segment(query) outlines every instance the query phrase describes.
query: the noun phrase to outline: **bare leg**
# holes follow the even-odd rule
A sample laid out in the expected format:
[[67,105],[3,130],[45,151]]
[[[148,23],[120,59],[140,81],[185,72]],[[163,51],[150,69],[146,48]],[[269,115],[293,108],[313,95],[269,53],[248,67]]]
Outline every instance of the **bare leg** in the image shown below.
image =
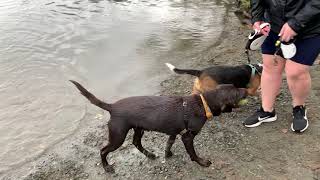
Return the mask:
[[293,106],[301,105],[305,105],[304,104],[309,94],[311,87],[311,79],[309,71],[309,66],[300,64],[293,61],[288,61],[286,64],[286,69],[285,67],[286,73],[288,86],[291,93],[293,102],[292,101]]
[[279,93],[282,81],[282,73],[284,69],[285,64],[285,60],[278,56],[277,59],[278,63],[276,66],[274,63],[274,57],[273,55],[269,55],[263,54],[263,70],[261,80],[261,86],[262,106],[264,110],[265,111],[269,112],[273,111],[274,105],[276,98],[276,97]]

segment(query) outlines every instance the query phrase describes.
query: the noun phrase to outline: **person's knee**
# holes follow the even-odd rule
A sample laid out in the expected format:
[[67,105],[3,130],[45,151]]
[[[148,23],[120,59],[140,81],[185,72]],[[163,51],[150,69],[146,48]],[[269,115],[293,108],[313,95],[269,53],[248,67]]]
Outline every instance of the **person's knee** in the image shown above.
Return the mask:
[[295,66],[289,66],[285,68],[287,79],[294,80],[300,80],[304,79],[307,80],[311,77],[310,76],[308,68],[301,67]]
[[283,71],[284,67],[284,63],[283,62],[285,61],[280,60],[276,66],[274,63],[274,56],[268,55],[264,55],[263,58],[263,73],[273,75],[281,75]]

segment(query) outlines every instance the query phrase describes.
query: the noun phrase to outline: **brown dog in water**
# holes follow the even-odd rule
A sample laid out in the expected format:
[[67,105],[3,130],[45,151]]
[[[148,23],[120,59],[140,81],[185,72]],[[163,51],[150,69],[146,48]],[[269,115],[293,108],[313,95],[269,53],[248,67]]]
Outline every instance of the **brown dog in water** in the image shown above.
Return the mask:
[[203,93],[207,91],[215,89],[219,84],[233,84],[237,88],[247,88],[248,95],[254,96],[258,95],[257,91],[260,86],[261,77],[262,69],[262,64],[253,64],[233,66],[215,66],[203,69],[204,70],[184,69],[179,69],[172,65],[173,64],[166,63],[170,70],[178,74],[187,74],[192,75],[197,77],[195,80],[192,93],[195,94]]
[[113,167],[107,163],[107,155],[120,147],[123,143],[129,130],[134,129],[133,143],[138,150],[151,159],[155,159],[156,156],[142,147],[141,140],[145,130],[161,132],[169,135],[165,152],[166,157],[172,156],[171,148],[178,134],[182,135],[182,140],[189,155],[192,161],[196,161],[199,165],[207,167],[212,163],[208,160],[198,157],[194,149],[193,141],[195,136],[199,133],[205,122],[213,116],[219,116],[226,106],[231,107],[236,107],[240,100],[244,99],[247,95],[246,89],[242,88],[236,88],[232,85],[222,85],[213,90],[199,95],[181,96],[140,96],[125,98],[118,101],[113,104],[109,104],[98,99],[77,82],[70,80],[91,103],[109,112],[111,116],[108,124],[109,134],[109,141],[108,145],[102,148],[100,152],[104,169],[108,172],[114,172]]

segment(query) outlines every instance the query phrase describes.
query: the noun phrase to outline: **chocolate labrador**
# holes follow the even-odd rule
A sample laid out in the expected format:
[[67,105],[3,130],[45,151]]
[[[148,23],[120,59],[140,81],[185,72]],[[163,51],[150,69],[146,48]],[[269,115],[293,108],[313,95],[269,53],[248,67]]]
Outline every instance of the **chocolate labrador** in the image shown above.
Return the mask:
[[114,172],[114,168],[108,164],[107,155],[120,147],[123,143],[129,130],[134,129],[133,143],[137,149],[150,159],[156,159],[155,155],[144,148],[141,143],[141,139],[144,133],[144,130],[161,132],[169,135],[165,153],[166,158],[172,156],[171,148],[175,140],[177,135],[181,135],[183,143],[192,161],[196,161],[199,165],[207,167],[212,163],[208,160],[198,157],[194,149],[193,141],[195,136],[199,133],[205,122],[213,116],[218,116],[223,112],[225,107],[236,107],[239,101],[243,99],[247,96],[247,91],[243,88],[237,88],[232,85],[220,85],[217,89],[200,94],[196,94],[188,96],[140,96],[124,98],[112,104],[107,103],[100,100],[88,91],[80,84],[76,81],[70,80],[91,103],[109,112],[111,116],[108,124],[109,134],[109,141],[108,145],[102,148],[100,152],[103,168],[108,172]]

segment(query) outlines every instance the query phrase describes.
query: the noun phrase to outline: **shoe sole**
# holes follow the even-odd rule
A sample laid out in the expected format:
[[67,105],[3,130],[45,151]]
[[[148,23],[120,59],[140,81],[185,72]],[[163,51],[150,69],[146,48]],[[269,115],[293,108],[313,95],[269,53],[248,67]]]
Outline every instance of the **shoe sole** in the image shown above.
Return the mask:
[[245,127],[250,127],[248,128],[255,127],[256,127],[262,124],[263,123],[268,122],[272,122],[277,120],[277,115],[274,116],[274,117],[263,120],[251,125],[245,125]]
[[307,123],[305,128],[299,131],[300,130],[294,130],[293,125],[293,123],[291,123],[291,130],[294,132],[301,133],[305,131],[308,127],[309,125],[308,121],[307,119]]

